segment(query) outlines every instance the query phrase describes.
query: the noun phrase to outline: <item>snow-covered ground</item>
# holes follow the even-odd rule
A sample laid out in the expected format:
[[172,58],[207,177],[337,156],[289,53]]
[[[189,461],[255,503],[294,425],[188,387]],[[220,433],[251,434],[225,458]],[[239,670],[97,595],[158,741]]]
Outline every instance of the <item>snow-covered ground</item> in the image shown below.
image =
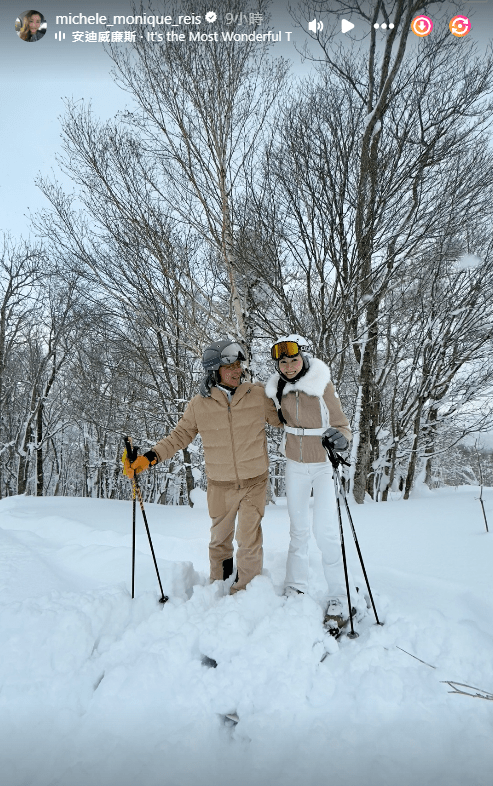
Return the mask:
[[[370,614],[358,624],[359,638],[337,642],[323,633],[322,620],[326,589],[315,543],[311,551],[311,595],[285,600],[281,588],[288,541],[288,518],[284,500],[268,508],[264,521],[265,571],[244,592],[224,597],[222,581],[207,585],[209,521],[203,495],[198,493],[195,509],[146,506],[165,593],[171,598],[164,606],[159,604],[157,582],[139,510],[135,601],[130,598],[131,540],[131,503],[88,499],[15,497],[0,501],[0,780],[4,786],[316,786],[490,786],[493,782],[493,701],[450,693],[449,679],[493,692],[493,533],[486,534],[476,488],[439,490],[411,500],[351,507],[382,628]],[[345,531],[354,576],[362,582],[349,528]],[[493,526],[493,490],[486,490],[486,505]],[[218,661],[217,669],[201,665],[204,654]],[[233,710],[241,718],[236,726],[222,717]]]

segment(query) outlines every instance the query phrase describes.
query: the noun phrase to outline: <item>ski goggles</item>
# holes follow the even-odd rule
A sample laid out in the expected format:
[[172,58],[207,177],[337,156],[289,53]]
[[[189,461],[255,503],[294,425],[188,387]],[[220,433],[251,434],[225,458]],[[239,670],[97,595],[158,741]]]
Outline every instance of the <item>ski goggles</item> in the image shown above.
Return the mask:
[[238,343],[233,343],[225,348],[221,352],[221,365],[230,365],[234,363],[239,360],[241,361],[245,361],[245,357],[243,349]]
[[300,353],[301,349],[300,345],[296,342],[292,341],[282,341],[282,342],[275,343],[271,349],[271,355],[272,359],[277,360],[281,359],[283,356],[292,357],[297,355]]

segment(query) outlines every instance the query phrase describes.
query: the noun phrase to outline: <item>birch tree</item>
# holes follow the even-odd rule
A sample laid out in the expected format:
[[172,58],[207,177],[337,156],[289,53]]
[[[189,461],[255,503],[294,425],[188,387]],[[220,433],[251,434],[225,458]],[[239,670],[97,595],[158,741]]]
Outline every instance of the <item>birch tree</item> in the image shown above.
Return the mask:
[[[131,96],[133,107],[108,124],[97,123],[87,108],[69,104],[63,124],[65,154],[60,163],[70,177],[82,187],[85,210],[99,225],[102,219],[108,232],[138,235],[143,256],[162,259],[167,237],[193,234],[207,247],[205,257],[212,256],[222,265],[227,281],[227,308],[223,320],[231,333],[249,346],[254,332],[248,318],[246,298],[239,283],[240,267],[235,244],[241,212],[238,208],[244,197],[246,173],[250,178],[256,166],[266,124],[275,111],[277,97],[281,92],[287,69],[284,61],[272,59],[267,42],[198,41],[173,44],[168,42],[148,44],[146,35],[152,28],[138,27],[135,44],[109,47],[116,82]],[[238,0],[215,4],[221,21],[228,12],[233,18],[245,9]],[[194,12],[204,17],[210,6],[201,0],[194,6]],[[267,20],[268,1],[258,0],[256,11]],[[229,32],[237,32],[232,24]]]
[[[367,481],[378,452],[377,441],[382,396],[378,384],[378,350],[385,295],[416,250],[433,241],[435,228],[446,223],[452,206],[456,220],[471,219],[482,203],[491,209],[491,164],[472,171],[460,202],[450,190],[457,172],[466,150],[480,150],[484,160],[484,132],[492,111],[493,58],[476,56],[472,41],[458,51],[455,39],[447,31],[422,40],[409,42],[411,20],[420,8],[420,3],[377,1],[364,6],[353,2],[311,3],[304,18],[312,17],[314,10],[334,15],[349,14],[367,30],[359,48],[336,44],[336,23],[317,33],[323,77],[321,91],[325,91],[325,118],[315,120],[305,138],[316,141],[303,161],[294,149],[281,182],[298,230],[309,274],[316,273],[318,293],[323,291],[326,278],[319,263],[328,258],[341,293],[340,308],[346,312],[343,320],[357,366],[357,403],[354,420],[353,460],[354,464],[353,493],[360,503],[373,485]],[[393,20],[395,27],[384,34],[375,29],[376,22]],[[320,102],[307,101],[302,110],[306,118],[313,114]],[[296,140],[301,138],[301,123],[287,118],[297,129]],[[442,3],[429,3],[439,9]]]

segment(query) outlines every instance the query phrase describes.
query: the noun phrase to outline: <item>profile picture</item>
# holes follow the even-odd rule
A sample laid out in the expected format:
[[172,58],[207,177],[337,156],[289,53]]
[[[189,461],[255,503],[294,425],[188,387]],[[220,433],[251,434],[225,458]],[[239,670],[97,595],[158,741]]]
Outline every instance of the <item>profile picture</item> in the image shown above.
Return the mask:
[[15,24],[15,29],[20,39],[27,42],[36,42],[42,39],[46,32],[47,24],[45,17],[38,11],[32,9],[22,12],[17,18]]

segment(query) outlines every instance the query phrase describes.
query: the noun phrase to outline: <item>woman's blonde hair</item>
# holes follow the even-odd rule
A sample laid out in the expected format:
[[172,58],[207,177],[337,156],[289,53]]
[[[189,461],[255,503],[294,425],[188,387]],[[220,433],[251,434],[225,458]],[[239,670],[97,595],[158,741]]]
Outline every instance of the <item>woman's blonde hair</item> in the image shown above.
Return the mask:
[[23,23],[19,33],[19,37],[23,40],[28,41],[31,35],[29,27],[29,23],[33,16],[34,15],[38,15],[42,23],[43,15],[39,12],[35,10],[30,10],[25,13],[23,20]]

